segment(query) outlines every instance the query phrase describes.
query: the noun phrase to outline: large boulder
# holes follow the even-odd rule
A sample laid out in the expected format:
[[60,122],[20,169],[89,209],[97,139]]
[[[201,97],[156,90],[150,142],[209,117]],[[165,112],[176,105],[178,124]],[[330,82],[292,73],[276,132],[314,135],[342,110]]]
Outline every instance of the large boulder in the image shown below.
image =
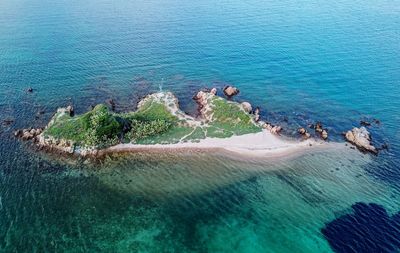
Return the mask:
[[229,85],[225,87],[224,87],[223,91],[225,95],[229,98],[230,98],[236,95],[240,92],[239,89],[235,88],[237,87],[229,86]]
[[214,92],[200,91],[192,98],[196,101],[196,102],[198,105],[198,110],[202,118],[207,121],[211,121],[212,119],[212,112],[213,110],[209,103],[209,101],[215,94]]
[[250,103],[248,102],[242,102],[241,105],[244,110],[248,113],[250,113],[252,111],[252,107]]
[[358,148],[363,151],[367,151],[376,154],[378,153],[378,151],[371,143],[371,139],[370,134],[366,128],[362,127],[358,128],[356,127],[351,130],[347,132],[346,131],[345,137],[347,141],[353,144]]

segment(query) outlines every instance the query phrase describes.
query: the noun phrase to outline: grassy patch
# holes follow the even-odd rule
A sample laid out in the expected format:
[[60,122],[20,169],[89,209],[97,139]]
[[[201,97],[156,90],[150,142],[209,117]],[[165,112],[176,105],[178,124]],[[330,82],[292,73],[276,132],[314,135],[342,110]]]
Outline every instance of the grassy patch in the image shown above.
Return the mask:
[[167,108],[165,104],[156,101],[150,100],[146,102],[135,112],[130,113],[126,114],[127,118],[132,120],[133,119],[141,121],[145,121],[162,120],[173,123],[178,121],[178,118],[170,113]]
[[56,114],[54,117],[54,124],[45,130],[45,135],[49,135],[61,139],[71,140],[79,145],[88,146],[98,146],[110,144],[114,144],[122,130],[122,124],[117,120],[116,116],[109,112],[108,108],[104,105],[97,105],[94,109],[82,115],[74,117],[70,117],[67,115],[60,116]]
[[229,133],[233,134],[238,135],[249,133],[253,133],[261,131],[261,128],[253,123],[251,115],[242,110],[239,104],[231,102],[219,97],[212,97],[213,111],[213,122],[210,123],[211,127],[208,131],[212,135],[219,135],[219,132],[221,132],[221,136],[225,136],[229,137]]
[[164,133],[139,140],[135,143],[140,144],[168,144],[177,143],[184,137],[189,134],[193,131],[193,128],[187,127],[178,126],[174,126]]
[[207,138],[206,137],[204,130],[200,127],[196,127],[189,136],[188,136],[183,140],[186,141],[197,141],[203,139]]

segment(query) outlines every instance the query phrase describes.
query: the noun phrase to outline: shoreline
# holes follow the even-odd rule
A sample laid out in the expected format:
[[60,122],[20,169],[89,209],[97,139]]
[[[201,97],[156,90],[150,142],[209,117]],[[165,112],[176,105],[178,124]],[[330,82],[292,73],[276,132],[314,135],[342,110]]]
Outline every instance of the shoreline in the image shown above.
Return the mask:
[[209,138],[203,139],[198,142],[189,142],[170,144],[151,144],[147,145],[139,144],[118,144],[104,149],[98,150],[95,156],[101,156],[118,153],[126,153],[150,151],[169,152],[176,150],[190,150],[213,151],[222,151],[241,156],[259,158],[263,158],[287,156],[299,153],[300,154],[309,150],[328,146],[326,142],[319,142],[313,139],[303,140],[305,141],[286,140],[282,137],[277,136],[264,129],[261,132],[229,137],[230,138]]

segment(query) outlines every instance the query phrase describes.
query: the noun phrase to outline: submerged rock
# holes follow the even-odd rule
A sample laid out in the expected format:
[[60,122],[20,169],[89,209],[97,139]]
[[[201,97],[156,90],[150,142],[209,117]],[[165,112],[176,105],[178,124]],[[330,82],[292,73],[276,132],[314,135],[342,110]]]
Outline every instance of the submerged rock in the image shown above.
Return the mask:
[[6,119],[4,120],[3,121],[3,125],[7,126],[12,124],[14,121],[13,119]]
[[224,87],[223,91],[225,95],[229,98],[230,98],[238,94],[239,94],[240,90],[235,87],[231,86],[227,85],[229,86]]
[[364,127],[371,126],[371,123],[367,121],[361,120],[360,123],[361,126],[366,126]]
[[347,132],[346,131],[345,137],[347,141],[353,144],[358,148],[363,151],[367,151],[376,154],[378,153],[377,149],[371,144],[371,139],[370,134],[366,128],[364,127],[356,128],[356,127],[351,130]]
[[108,104],[111,106],[111,110],[114,111],[115,111],[116,104],[114,100],[112,99],[107,99],[106,102]]

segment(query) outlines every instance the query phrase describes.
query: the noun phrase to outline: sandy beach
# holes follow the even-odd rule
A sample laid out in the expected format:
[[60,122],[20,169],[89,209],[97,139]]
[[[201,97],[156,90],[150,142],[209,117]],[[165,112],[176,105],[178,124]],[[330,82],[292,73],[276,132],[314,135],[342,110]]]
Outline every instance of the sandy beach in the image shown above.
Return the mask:
[[156,144],[152,145],[130,144],[120,144],[101,150],[98,154],[103,155],[115,153],[132,152],[138,151],[153,150],[167,151],[179,149],[180,150],[190,149],[209,150],[223,150],[243,156],[260,157],[277,157],[289,155],[315,148],[316,147],[327,146],[327,143],[311,139],[303,141],[288,140],[273,134],[266,130],[264,130],[258,133],[247,134],[238,136],[233,136],[229,138],[208,138],[201,140],[198,142],[188,142],[172,144]]

